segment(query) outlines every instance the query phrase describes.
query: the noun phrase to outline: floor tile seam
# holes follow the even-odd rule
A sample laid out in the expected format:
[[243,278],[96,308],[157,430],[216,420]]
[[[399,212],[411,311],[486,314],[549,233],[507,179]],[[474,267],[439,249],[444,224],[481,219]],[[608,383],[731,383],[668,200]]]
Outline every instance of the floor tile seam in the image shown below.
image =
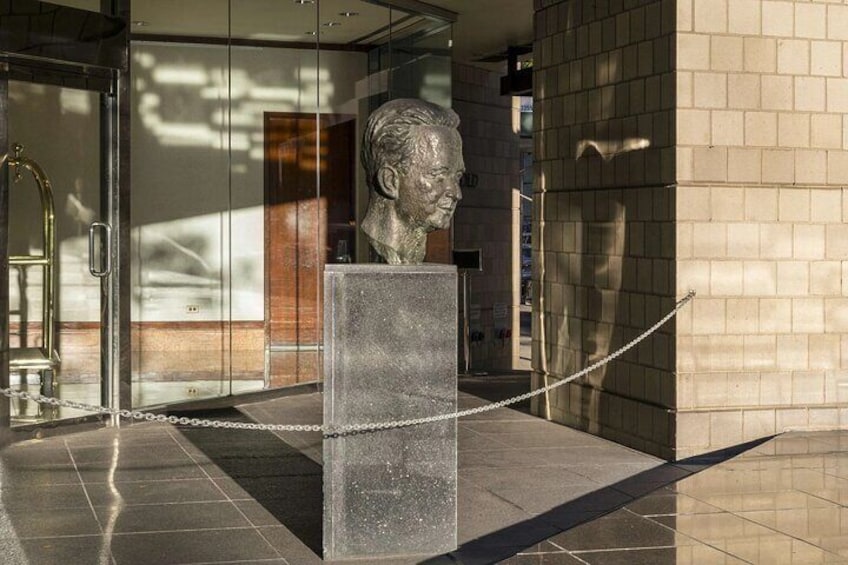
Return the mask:
[[[480,438],[489,439],[498,443],[504,445],[504,448],[509,448],[513,447],[506,443],[495,438],[490,438],[479,432],[475,430],[471,429],[467,429],[467,431],[472,433],[480,437]],[[457,440],[457,445],[459,444],[459,440]]]
[[[624,551],[656,550],[663,549],[676,549],[679,545],[639,546],[635,545],[633,546],[623,547],[603,548],[595,549],[565,550],[576,555],[591,554],[599,554]],[[687,548],[692,546],[683,546]]]
[[486,487],[481,485],[474,481],[465,477],[459,477],[468,482],[475,487],[508,504],[514,508],[517,509],[526,515],[526,520],[534,519],[534,515],[529,511],[519,506],[512,501],[502,496]]
[[557,551],[548,552],[544,551],[526,552],[520,552],[516,555],[539,555],[541,554],[566,552],[571,553],[570,550],[568,550],[559,545],[555,542],[549,539],[543,541],[555,547]]
[[[92,502],[92,500],[81,474],[78,468],[74,457],[69,446],[65,443],[66,449],[71,461],[73,468],[77,475],[85,497],[88,503],[88,508],[99,528],[101,535],[107,535]],[[112,555],[112,559],[114,562],[114,558]]]
[[184,534],[187,533],[200,533],[226,531],[230,532],[241,531],[257,531],[256,527],[248,525],[244,526],[225,526],[190,528],[184,528],[160,530],[125,531],[112,533],[112,537],[124,537],[140,535]]
[[[597,463],[586,462],[576,463],[564,463],[547,460],[537,462],[520,464],[516,463],[516,466],[523,468],[532,467],[556,467],[565,469],[574,468],[584,468],[590,466],[598,466],[606,469],[613,468],[627,469],[633,466],[629,463],[611,463],[607,462]],[[489,451],[478,450],[470,451],[460,451],[460,456],[462,453],[487,454],[492,454],[494,453],[502,455],[513,451],[509,449],[493,450]],[[645,467],[640,469],[636,474],[655,470],[663,465],[657,467]],[[482,465],[485,467],[501,467],[501,465]],[[537,454],[540,456],[545,456],[545,454]],[[510,465],[504,465],[503,467],[510,467]],[[525,457],[531,454],[523,454]]]
[[[97,534],[64,534],[52,535],[30,536],[20,536],[17,538],[21,541],[28,541],[51,540],[55,539],[60,540],[84,539],[91,538],[92,540],[97,539],[101,539],[105,537],[105,534],[101,533]],[[8,537],[0,536],[0,539],[9,539]]]
[[[695,542],[691,545],[703,545],[711,548],[723,554],[728,555],[743,562],[754,564],[750,561],[738,555],[716,545],[713,542],[700,539],[659,522],[648,517],[640,516],[628,508],[622,508],[627,512],[635,516],[643,518],[662,528],[674,533],[674,534]],[[679,545],[677,544],[671,547],[676,547]]]
[[[615,488],[614,485],[624,481],[630,480],[642,473],[649,472],[662,466],[653,468],[645,469],[637,473],[618,480],[614,484],[609,484],[608,481],[601,482],[595,478],[577,470],[569,470],[573,473],[583,477],[601,485],[606,488]],[[656,488],[662,488],[677,481],[679,479],[672,479],[667,483]],[[572,467],[581,468],[581,465],[572,465],[570,466],[566,466],[566,468]],[[608,466],[604,465],[602,466],[606,467]]]
[[[494,471],[514,471],[521,467],[496,468],[498,467],[489,467],[485,468],[480,468],[458,469],[458,475],[462,478],[467,480],[477,487],[488,490],[492,486],[486,486],[480,482],[476,482],[469,478],[468,473],[474,471],[474,474],[482,474],[479,472],[484,470],[486,477],[490,477]],[[607,483],[599,483],[584,476],[573,473],[575,478],[584,479],[580,481],[569,482],[569,487],[591,487],[591,490],[580,496],[584,496],[608,487]],[[499,477],[495,476],[490,479],[496,483]],[[504,488],[510,489],[515,487],[504,486]],[[627,496],[633,498],[631,494]],[[559,470],[565,471],[564,468]]]
[[[259,527],[250,518],[217,482],[209,473],[204,466],[197,464],[201,471],[214,486],[246,521],[251,527],[263,540],[272,551],[281,558],[284,558],[280,550],[273,545],[259,529]],[[184,446],[174,439],[177,443],[192,460],[195,458],[186,450]],[[170,433],[176,432],[179,430],[173,429]],[[250,499],[255,501],[255,497]]]
[[829,499],[817,494],[799,488],[797,492],[801,492],[806,495],[821,501],[830,503],[831,504],[837,506],[841,508],[848,508],[848,504],[837,502],[833,500]]
[[[231,500],[201,500],[199,501],[173,502],[161,502],[129,503],[124,503],[122,506],[123,509],[152,507],[161,506],[168,506],[173,507],[193,505],[205,505],[218,504],[222,505],[234,502]],[[94,504],[94,510],[108,508],[110,505],[102,504]]]
[[[754,521],[756,520],[750,520],[755,524],[764,527],[781,535],[803,543],[811,547],[813,547],[825,553],[829,556],[843,558],[839,554],[826,548],[818,542],[815,542],[809,539],[793,534],[786,530],[780,530],[765,523]],[[734,515],[742,519],[746,519],[744,516],[734,512]],[[814,538],[819,540],[822,538]]]
[[203,561],[201,562],[195,561],[174,563],[173,565],[230,565],[251,564],[256,563],[260,564],[265,563],[280,563],[284,565],[288,565],[290,562],[281,557],[279,558],[266,558],[243,560],[217,561]]
[[[722,514],[729,514],[756,526],[764,528],[768,530],[774,535],[778,535],[798,541],[815,548],[831,556],[838,557],[842,557],[837,554],[826,549],[810,541],[760,522],[751,519],[732,511],[724,510]],[[665,528],[672,530],[677,534],[694,540],[701,544],[707,545],[743,561],[750,562],[743,557],[726,549],[716,546],[712,540],[701,539],[690,534],[682,532],[655,520],[650,520]],[[645,517],[647,520],[652,518]]]
[[[178,480],[204,480],[209,478],[208,476],[206,477],[184,477],[170,478],[148,479],[116,480],[112,482],[116,485],[127,484],[158,483],[169,483]],[[111,483],[107,480],[84,480],[83,484],[88,485],[102,485]]]

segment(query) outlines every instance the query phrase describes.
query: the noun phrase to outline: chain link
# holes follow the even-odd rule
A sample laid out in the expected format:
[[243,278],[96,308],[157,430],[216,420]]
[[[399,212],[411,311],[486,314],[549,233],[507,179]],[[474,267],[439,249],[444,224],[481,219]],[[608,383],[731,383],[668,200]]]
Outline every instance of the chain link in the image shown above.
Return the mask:
[[105,415],[117,416],[128,419],[156,422],[195,427],[274,432],[322,432],[325,437],[338,437],[346,435],[407,427],[459,418],[483,413],[512,405],[549,392],[588,374],[618,358],[655,332],[678,313],[697,294],[691,289],[682,299],[677,302],[674,308],[644,332],[616,351],[588,366],[580,371],[546,386],[511,398],[469,409],[419,418],[393,421],[353,424],[335,427],[316,424],[268,424],[237,422],[192,418],[123,409],[114,409],[102,406],[92,405],[4,388],[0,389],[0,393],[6,397],[27,400],[56,407],[68,408]]

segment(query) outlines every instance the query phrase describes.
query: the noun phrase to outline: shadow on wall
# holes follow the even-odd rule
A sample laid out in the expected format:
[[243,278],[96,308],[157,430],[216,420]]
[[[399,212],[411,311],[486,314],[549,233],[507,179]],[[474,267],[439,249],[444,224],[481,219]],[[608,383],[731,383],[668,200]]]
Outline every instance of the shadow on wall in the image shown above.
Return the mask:
[[[623,258],[626,241],[627,213],[620,191],[607,191],[602,193],[558,193],[559,217],[565,217],[562,253],[539,253],[542,258],[554,257],[554,262],[538,261],[541,276],[554,269],[550,290],[542,304],[540,329],[544,332],[542,342],[550,344],[546,355],[541,360],[543,373],[566,377],[604,358],[623,343],[622,328],[616,325],[623,280]],[[601,391],[617,388],[611,381],[614,377],[608,364],[569,385],[568,390],[545,396],[546,410],[551,417],[551,403],[571,417],[569,423],[598,434],[603,409]]]
[[[664,77],[671,71],[668,49],[653,49],[653,56],[632,60],[639,54],[635,44],[619,50],[604,26],[602,58],[580,54],[591,26],[612,22],[612,31],[630,16],[608,17],[595,11],[593,2],[568,2],[562,42],[562,52],[573,54],[569,63],[548,69],[535,91],[540,104],[561,100],[561,109],[539,116],[535,125],[540,162],[536,173],[534,296],[540,296],[538,308],[534,301],[534,370],[542,375],[542,386],[569,375],[612,353],[636,337],[673,306],[673,277],[674,233],[670,219],[674,204],[673,179],[673,115]],[[541,400],[536,410],[565,423],[653,453],[669,444],[672,431],[664,408],[674,406],[671,360],[673,350],[668,328],[664,328],[625,355]],[[673,43],[673,36],[662,32],[663,19],[658,17],[645,22],[647,46],[662,47]],[[661,5],[655,1],[644,9],[660,15]]]

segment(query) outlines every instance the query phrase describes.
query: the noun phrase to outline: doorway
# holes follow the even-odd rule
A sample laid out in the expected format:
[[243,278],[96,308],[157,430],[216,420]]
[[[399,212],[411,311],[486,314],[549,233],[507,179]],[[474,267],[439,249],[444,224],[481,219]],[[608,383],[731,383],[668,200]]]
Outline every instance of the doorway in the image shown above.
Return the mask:
[[[0,31],[5,39],[0,49],[0,143],[3,166],[0,175],[0,261],[9,266],[0,270],[0,342],[10,349],[0,357],[0,386],[77,402],[118,407],[125,359],[121,346],[127,333],[119,318],[126,303],[118,293],[122,236],[118,203],[124,162],[119,151],[119,96],[125,87],[127,56],[126,24],[120,19],[96,12],[32,1],[0,9]],[[31,401],[13,399],[0,407],[0,428],[18,424],[24,431],[57,421],[101,417],[66,407],[46,408]]]
[[356,227],[355,214],[355,182],[356,122],[354,116],[330,114],[266,113],[264,128],[265,150],[265,331],[267,387],[273,388],[320,380],[323,337],[323,270],[326,263],[351,262],[354,252]]

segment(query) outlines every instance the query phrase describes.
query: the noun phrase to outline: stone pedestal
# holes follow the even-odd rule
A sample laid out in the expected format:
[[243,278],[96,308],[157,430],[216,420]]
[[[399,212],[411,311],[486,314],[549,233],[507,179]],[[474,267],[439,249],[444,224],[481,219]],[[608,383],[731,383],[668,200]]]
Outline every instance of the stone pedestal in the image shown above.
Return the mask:
[[[454,266],[428,264],[412,266],[368,265],[326,265],[324,276],[324,424],[333,426],[414,418],[452,412],[457,406],[457,274]],[[323,543],[325,559],[433,554],[456,549],[457,443],[455,419],[435,423],[324,439],[324,518]]]

